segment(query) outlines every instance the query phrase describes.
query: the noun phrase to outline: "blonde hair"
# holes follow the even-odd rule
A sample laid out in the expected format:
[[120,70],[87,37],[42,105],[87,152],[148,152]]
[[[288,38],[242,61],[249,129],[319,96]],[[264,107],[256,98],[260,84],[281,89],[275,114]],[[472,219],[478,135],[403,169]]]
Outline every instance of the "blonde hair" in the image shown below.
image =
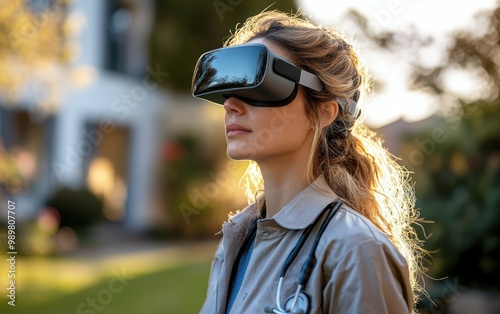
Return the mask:
[[[370,86],[370,80],[361,63],[355,50],[347,41],[344,35],[332,29],[326,29],[315,25],[299,15],[286,14],[278,11],[266,11],[250,18],[225,42],[225,46],[245,43],[252,39],[262,38],[278,46],[288,52],[296,66],[316,74],[326,86],[321,92],[305,89],[306,111],[309,117],[316,125],[313,146],[309,159],[309,175],[311,180],[323,174],[332,190],[349,206],[372,221],[379,229],[385,232],[407,261],[410,272],[410,280],[414,293],[415,304],[423,290],[420,284],[422,273],[421,261],[423,254],[422,242],[418,237],[412,225],[417,222],[418,214],[414,207],[415,201],[413,190],[407,171],[396,162],[394,158],[383,146],[380,138],[352,116],[349,112],[351,100],[358,102],[365,96]],[[318,104],[326,103],[336,101],[339,105],[339,112],[334,122],[326,127],[320,127],[321,108]],[[251,162],[244,179],[253,194],[262,187],[262,178],[256,162]]]

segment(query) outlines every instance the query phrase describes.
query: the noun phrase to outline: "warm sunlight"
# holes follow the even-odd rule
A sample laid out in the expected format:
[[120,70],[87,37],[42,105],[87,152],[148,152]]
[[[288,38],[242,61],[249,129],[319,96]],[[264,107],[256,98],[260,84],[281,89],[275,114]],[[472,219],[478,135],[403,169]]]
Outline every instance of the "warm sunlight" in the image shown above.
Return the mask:
[[[413,26],[423,34],[433,36],[444,45],[448,42],[448,34],[462,28],[472,25],[472,19],[477,12],[494,7],[496,0],[481,0],[457,3],[451,0],[436,1],[428,0],[371,0],[349,1],[309,0],[298,0],[301,10],[311,15],[316,20],[326,26],[333,26],[356,38],[356,29],[351,21],[344,18],[347,12],[354,9],[365,15],[368,19],[369,26],[375,31],[406,29]],[[362,49],[362,53],[369,71],[375,78],[384,84],[384,88],[372,96],[367,103],[368,107],[364,113],[367,124],[374,127],[382,126],[401,118],[410,121],[414,121],[426,118],[433,113],[437,105],[431,97],[422,92],[408,90],[406,82],[409,69],[405,64],[405,60],[394,60],[394,57],[371,48],[363,47],[363,43],[357,43]],[[428,49],[419,51],[431,65],[439,61],[440,55],[436,50]],[[463,86],[468,84],[454,78],[453,83]],[[453,14],[448,14],[449,7],[453,7]]]

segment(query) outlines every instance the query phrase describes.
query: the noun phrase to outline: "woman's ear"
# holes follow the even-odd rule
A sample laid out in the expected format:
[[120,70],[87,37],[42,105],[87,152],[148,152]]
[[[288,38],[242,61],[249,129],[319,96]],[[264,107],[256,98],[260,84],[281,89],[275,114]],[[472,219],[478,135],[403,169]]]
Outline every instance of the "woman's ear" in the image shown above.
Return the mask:
[[330,101],[332,102],[327,102],[322,104],[322,110],[320,122],[321,123],[321,127],[323,128],[329,125],[334,121],[337,116],[339,111],[339,107],[337,101]]

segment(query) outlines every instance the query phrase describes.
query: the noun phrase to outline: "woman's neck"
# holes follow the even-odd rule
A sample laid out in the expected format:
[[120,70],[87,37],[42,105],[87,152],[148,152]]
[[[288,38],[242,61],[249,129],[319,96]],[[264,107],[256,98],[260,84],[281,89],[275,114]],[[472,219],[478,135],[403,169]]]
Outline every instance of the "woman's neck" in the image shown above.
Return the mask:
[[271,163],[267,162],[261,162],[259,165],[264,181],[264,189],[266,205],[266,215],[268,218],[272,217],[279,211],[298,194],[308,186],[309,182],[307,172],[307,158],[298,159],[292,164],[275,160]]

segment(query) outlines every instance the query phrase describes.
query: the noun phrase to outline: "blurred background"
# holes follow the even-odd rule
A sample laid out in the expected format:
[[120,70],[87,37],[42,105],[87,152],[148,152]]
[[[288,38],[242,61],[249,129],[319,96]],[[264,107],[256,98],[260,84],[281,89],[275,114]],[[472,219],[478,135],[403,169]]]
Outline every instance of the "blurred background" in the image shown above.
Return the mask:
[[[374,91],[363,110],[366,123],[381,134],[386,146],[413,175],[422,222],[416,226],[430,253],[423,264],[429,269],[425,280],[426,294],[418,305],[421,313],[500,313],[499,275],[500,241],[500,1],[478,0],[474,2],[385,0],[364,1],[276,0],[153,1],[147,0],[0,0],[0,283],[4,292],[0,297],[1,313],[198,313],[204,299],[211,260],[220,236],[215,235],[228,215],[246,206],[246,198],[238,183],[247,163],[230,161],[226,158],[222,108],[194,99],[190,93],[191,75],[197,59],[203,52],[220,47],[232,30],[247,18],[267,8],[295,13],[298,8],[314,21],[350,34],[374,80]],[[15,230],[15,273],[9,260],[8,230]],[[8,289],[15,279],[15,308]]]

